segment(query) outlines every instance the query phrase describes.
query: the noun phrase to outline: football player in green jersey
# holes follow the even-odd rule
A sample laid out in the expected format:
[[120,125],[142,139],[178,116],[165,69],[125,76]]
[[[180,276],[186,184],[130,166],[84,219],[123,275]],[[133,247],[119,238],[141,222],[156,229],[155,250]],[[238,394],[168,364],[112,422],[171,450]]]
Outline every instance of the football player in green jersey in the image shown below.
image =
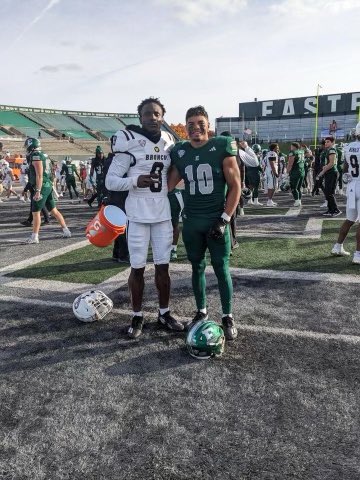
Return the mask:
[[288,162],[287,171],[290,177],[290,186],[294,199],[294,207],[301,207],[302,187],[305,175],[305,169],[304,165],[305,161],[304,151],[300,147],[299,143],[293,142],[290,146],[290,151],[288,157]]
[[35,193],[32,197],[33,232],[26,242],[29,244],[39,244],[39,233],[41,221],[40,213],[44,205],[56,219],[62,227],[64,238],[70,238],[71,234],[62,215],[55,206],[55,201],[53,197],[53,187],[50,170],[47,160],[48,156],[41,151],[41,145],[39,140],[34,138],[28,138],[25,142],[25,147],[28,155],[29,173],[29,181]]
[[338,178],[337,161],[337,152],[334,145],[335,140],[333,136],[329,136],[325,138],[325,151],[322,156],[322,169],[316,178],[318,180],[324,177],[324,192],[328,205],[328,210],[322,215],[333,217],[337,216],[341,214],[340,210],[338,209],[335,197],[335,191]]
[[237,330],[232,313],[232,301],[233,289],[229,266],[229,262],[231,246],[228,224],[239,202],[241,191],[240,174],[236,158],[237,152],[236,142],[230,137],[217,136],[209,139],[209,122],[208,115],[203,106],[197,106],[189,109],[186,114],[186,128],[189,140],[176,144],[171,153],[172,167],[168,177],[169,191],[173,190],[182,178],[185,185],[182,235],[188,258],[192,265],[192,283],[197,309],[196,315],[188,325],[189,328],[198,321],[207,319],[205,269],[206,265],[205,252],[209,249],[212,266],[217,277],[223,314],[222,323],[226,339],[231,341],[237,337]]

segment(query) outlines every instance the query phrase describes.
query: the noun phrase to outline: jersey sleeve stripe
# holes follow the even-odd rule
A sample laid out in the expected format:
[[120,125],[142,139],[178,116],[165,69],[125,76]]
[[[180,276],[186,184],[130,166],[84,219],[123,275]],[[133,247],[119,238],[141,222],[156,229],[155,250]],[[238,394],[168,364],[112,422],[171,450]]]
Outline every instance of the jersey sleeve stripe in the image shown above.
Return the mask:
[[132,139],[135,139],[135,137],[131,131],[129,130],[127,130],[127,133],[129,133]]

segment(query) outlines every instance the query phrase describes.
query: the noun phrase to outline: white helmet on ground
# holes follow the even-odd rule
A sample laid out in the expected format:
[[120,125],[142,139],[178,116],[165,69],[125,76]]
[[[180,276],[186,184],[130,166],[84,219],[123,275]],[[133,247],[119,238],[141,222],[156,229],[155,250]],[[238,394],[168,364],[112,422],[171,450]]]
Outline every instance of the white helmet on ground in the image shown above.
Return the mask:
[[73,311],[75,315],[80,321],[85,322],[93,322],[99,320],[103,318],[110,312],[113,307],[113,301],[102,292],[98,290],[92,290],[84,293],[79,296],[74,300],[73,305]]

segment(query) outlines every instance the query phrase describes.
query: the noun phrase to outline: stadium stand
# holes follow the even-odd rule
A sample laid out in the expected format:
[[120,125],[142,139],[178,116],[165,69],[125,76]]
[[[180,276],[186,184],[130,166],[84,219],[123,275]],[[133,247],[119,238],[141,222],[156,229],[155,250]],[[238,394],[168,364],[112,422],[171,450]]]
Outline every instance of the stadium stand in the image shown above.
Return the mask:
[[[118,130],[124,128],[130,124],[140,125],[138,114],[113,113],[81,112],[56,110],[0,105],[0,136],[5,150],[9,150],[14,154],[23,154],[24,139],[29,136],[37,138],[40,132],[41,140],[44,151],[54,159],[59,160],[68,155],[75,160],[83,160],[94,154],[97,145],[101,146],[106,155],[110,150],[109,138]],[[178,138],[176,133],[165,123],[162,128]]]

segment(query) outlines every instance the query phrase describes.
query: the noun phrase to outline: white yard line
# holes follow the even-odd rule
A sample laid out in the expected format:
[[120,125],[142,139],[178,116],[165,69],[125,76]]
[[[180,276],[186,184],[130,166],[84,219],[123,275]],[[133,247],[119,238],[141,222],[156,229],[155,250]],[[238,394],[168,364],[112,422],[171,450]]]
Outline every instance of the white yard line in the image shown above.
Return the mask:
[[41,262],[61,255],[69,252],[86,246],[90,244],[88,240],[82,240],[82,241],[71,244],[61,248],[56,249],[46,253],[39,255],[35,257],[31,257],[22,261],[0,268],[0,275],[6,274],[31,266],[35,265]]
[[[360,268],[359,271],[359,275],[342,274],[330,273],[310,272],[286,271],[269,270],[237,268],[231,267],[230,271],[233,277],[236,276],[250,278],[268,278],[305,281],[323,281],[348,284],[354,283],[355,284],[360,284]],[[170,264],[170,271],[183,272],[188,274],[188,277],[191,273],[191,265],[187,264]],[[207,266],[206,272],[209,280],[217,281],[211,266]]]
[[[242,324],[238,324],[238,328],[240,332],[247,333],[266,334],[270,335],[297,338],[302,338],[310,340],[323,341],[334,341],[356,345],[360,344],[360,336],[345,334],[337,334],[318,332],[308,330],[304,330],[256,325]],[[13,303],[43,307],[50,308],[48,307],[62,308],[72,310],[72,302],[67,302],[53,301],[49,300],[43,301],[42,300],[8,296],[4,295],[0,295],[0,301],[9,303]],[[131,314],[131,310],[114,308],[112,311],[117,314],[127,316]],[[147,319],[155,320],[158,314],[154,312],[144,312],[144,317]],[[188,321],[189,317],[176,317],[181,321]],[[106,319],[99,322],[100,328],[102,322],[106,323]],[[74,316],[74,322],[78,322],[77,321]]]

